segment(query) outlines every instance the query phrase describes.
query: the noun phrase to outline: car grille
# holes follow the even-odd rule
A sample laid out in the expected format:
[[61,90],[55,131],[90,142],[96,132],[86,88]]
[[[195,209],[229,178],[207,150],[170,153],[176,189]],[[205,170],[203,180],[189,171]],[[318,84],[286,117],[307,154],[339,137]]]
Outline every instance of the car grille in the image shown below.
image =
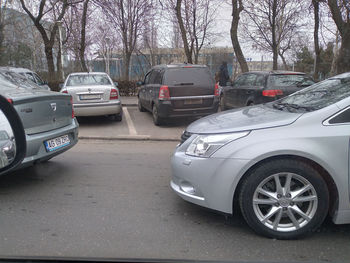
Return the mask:
[[185,142],[190,136],[191,138],[192,133],[185,131],[184,131],[181,136],[181,144]]

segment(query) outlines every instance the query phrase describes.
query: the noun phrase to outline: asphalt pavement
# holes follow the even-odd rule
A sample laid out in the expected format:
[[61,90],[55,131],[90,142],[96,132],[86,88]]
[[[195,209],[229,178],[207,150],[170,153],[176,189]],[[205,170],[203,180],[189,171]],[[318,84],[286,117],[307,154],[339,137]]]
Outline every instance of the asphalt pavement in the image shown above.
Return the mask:
[[137,105],[137,97],[121,97],[123,109],[123,120],[120,122],[116,122],[104,116],[94,117],[78,117],[78,121],[80,125],[79,132],[79,139],[94,139],[117,140],[142,140],[165,141],[179,141],[183,130],[192,122],[197,119],[191,117],[171,119],[167,120],[163,126],[156,126],[153,124],[152,115],[150,112],[139,112]]
[[171,175],[170,158],[177,142],[160,141],[80,140],[78,144],[67,152],[54,158],[48,162],[0,177],[0,255],[17,256],[45,256],[131,258],[190,259],[206,260],[296,262],[302,261],[337,262],[350,262],[350,225],[334,225],[328,219],[316,233],[301,240],[287,241],[272,240],[258,236],[250,229],[239,214],[229,218],[183,201],[168,187]]

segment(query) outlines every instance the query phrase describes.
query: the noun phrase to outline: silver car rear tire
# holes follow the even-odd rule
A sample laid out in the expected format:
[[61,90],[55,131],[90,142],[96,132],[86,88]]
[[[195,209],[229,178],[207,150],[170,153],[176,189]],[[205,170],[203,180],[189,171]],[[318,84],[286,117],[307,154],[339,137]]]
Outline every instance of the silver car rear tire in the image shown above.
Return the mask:
[[266,162],[260,165],[249,174],[243,182],[239,198],[240,207],[243,215],[248,225],[254,229],[257,233],[271,238],[284,239],[295,239],[303,236],[309,232],[313,231],[320,226],[328,212],[329,199],[329,195],[327,186],[321,175],[312,166],[300,161],[289,159],[280,159]]

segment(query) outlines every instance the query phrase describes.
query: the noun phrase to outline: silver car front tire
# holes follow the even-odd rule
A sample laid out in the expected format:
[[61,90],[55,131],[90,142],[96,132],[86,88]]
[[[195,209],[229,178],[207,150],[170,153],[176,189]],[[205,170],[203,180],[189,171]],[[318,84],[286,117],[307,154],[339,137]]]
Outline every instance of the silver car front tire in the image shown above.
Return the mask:
[[296,239],[316,229],[323,221],[328,212],[329,196],[327,185],[319,173],[312,166],[300,161],[289,159],[280,159],[266,162],[256,168],[247,176],[243,182],[240,194],[239,200],[242,213],[247,223],[251,227],[258,233],[271,238],[284,239]]

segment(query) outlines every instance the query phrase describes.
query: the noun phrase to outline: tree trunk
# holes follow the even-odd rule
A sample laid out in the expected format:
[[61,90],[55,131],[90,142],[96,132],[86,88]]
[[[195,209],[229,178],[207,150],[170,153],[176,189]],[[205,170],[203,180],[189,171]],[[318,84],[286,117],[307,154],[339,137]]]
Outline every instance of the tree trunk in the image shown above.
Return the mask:
[[81,64],[81,67],[82,71],[87,72],[88,70],[85,60],[86,38],[86,28],[87,16],[87,12],[88,8],[89,0],[86,0],[84,3],[83,7],[82,22],[81,36],[80,49],[79,55]]
[[183,42],[184,46],[185,54],[187,58],[187,62],[192,64],[193,63],[192,58],[192,52],[190,51],[187,39],[186,30],[184,26],[184,25],[181,13],[181,8],[182,0],[177,0],[176,9],[176,14],[178,22],[180,29]]
[[273,70],[277,70],[278,68],[278,46],[276,38],[276,26],[277,8],[277,0],[273,0],[272,12],[272,16],[271,18],[272,22],[271,26],[272,30],[272,42],[273,60]]
[[55,68],[54,63],[53,52],[52,47],[45,45],[45,52],[48,68],[49,84],[52,88],[52,85],[56,80],[57,79],[55,73]]
[[128,81],[130,76],[129,68],[130,68],[131,57],[132,53],[130,52],[126,52],[128,53],[125,53],[124,71],[124,80]]
[[314,10],[314,47],[315,51],[314,70],[314,80],[317,81],[319,80],[319,75],[320,59],[320,55],[319,36],[318,38],[319,32],[319,0],[312,0],[312,2]]
[[[341,38],[341,46],[339,50],[338,57],[336,63],[336,73],[338,74],[350,71],[350,21],[348,20],[344,21],[343,18],[341,8],[338,4],[337,0],[328,0],[328,5],[331,11],[333,19],[336,24],[340,34]],[[345,12],[349,11],[350,10],[345,10]]]
[[[248,65],[241,49],[240,44],[238,38],[238,27],[240,16],[240,12],[243,11],[243,6],[241,1],[238,0],[232,0],[232,8],[233,6],[232,13],[232,20],[230,34],[233,47],[235,54],[240,65],[241,71],[244,72],[248,72],[249,70]],[[238,1],[239,1],[239,8],[238,5]]]

